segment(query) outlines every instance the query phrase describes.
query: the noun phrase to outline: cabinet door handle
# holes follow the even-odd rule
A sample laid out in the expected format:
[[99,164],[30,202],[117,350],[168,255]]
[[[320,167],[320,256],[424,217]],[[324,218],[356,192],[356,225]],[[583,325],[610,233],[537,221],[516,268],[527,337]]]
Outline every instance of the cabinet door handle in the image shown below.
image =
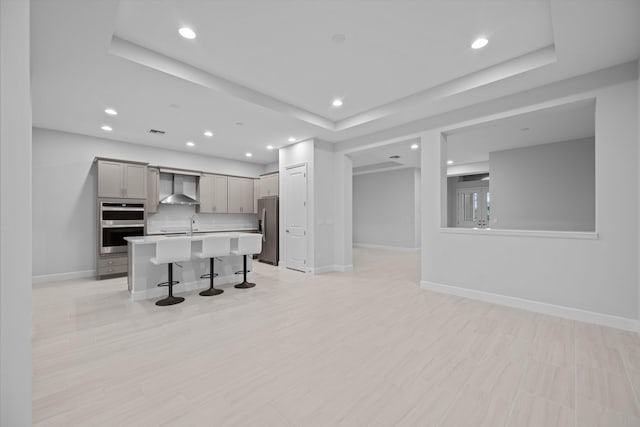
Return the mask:
[[216,210],[216,205],[215,207],[214,205],[212,210],[215,212]]

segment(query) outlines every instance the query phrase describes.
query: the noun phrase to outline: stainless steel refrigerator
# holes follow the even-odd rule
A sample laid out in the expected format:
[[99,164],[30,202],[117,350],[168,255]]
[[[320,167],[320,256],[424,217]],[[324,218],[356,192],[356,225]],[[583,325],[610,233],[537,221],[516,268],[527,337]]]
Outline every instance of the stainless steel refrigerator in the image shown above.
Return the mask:
[[279,256],[279,198],[275,196],[258,199],[258,231],[263,234],[262,251],[258,256],[259,261],[278,266]]

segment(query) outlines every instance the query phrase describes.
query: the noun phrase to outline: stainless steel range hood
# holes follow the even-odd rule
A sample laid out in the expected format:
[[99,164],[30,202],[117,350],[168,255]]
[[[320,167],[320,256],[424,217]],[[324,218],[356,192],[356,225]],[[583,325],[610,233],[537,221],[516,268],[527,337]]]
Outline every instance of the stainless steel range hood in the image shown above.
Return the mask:
[[161,172],[171,173],[172,181],[172,190],[170,195],[164,198],[160,202],[160,204],[175,205],[199,205],[200,203],[196,200],[191,197],[180,192],[175,192],[175,177],[176,173],[161,170]]
[[180,193],[175,193],[168,196],[160,201],[161,204],[180,205],[199,205],[198,201],[184,194]]

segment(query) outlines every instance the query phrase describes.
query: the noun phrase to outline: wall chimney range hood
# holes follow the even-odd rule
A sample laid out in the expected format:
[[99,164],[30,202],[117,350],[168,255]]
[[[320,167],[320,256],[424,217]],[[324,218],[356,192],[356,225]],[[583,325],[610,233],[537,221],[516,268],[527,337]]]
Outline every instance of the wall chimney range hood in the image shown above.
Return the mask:
[[170,170],[166,170],[160,169],[160,172],[167,173],[171,173],[172,190],[170,195],[160,200],[159,204],[174,205],[199,205],[199,202],[193,198],[181,192],[176,192],[175,187],[175,178],[176,174],[181,174],[195,176],[199,175],[192,173],[183,173],[182,171]]

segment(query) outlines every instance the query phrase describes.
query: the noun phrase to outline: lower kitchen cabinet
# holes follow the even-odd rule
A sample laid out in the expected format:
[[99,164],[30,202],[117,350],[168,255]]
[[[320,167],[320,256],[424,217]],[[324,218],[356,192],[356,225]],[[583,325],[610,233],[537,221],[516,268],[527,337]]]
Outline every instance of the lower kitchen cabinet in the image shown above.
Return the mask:
[[97,274],[99,280],[106,276],[117,275],[122,275],[127,273],[128,269],[128,256],[127,255],[123,256],[99,257],[97,263]]

